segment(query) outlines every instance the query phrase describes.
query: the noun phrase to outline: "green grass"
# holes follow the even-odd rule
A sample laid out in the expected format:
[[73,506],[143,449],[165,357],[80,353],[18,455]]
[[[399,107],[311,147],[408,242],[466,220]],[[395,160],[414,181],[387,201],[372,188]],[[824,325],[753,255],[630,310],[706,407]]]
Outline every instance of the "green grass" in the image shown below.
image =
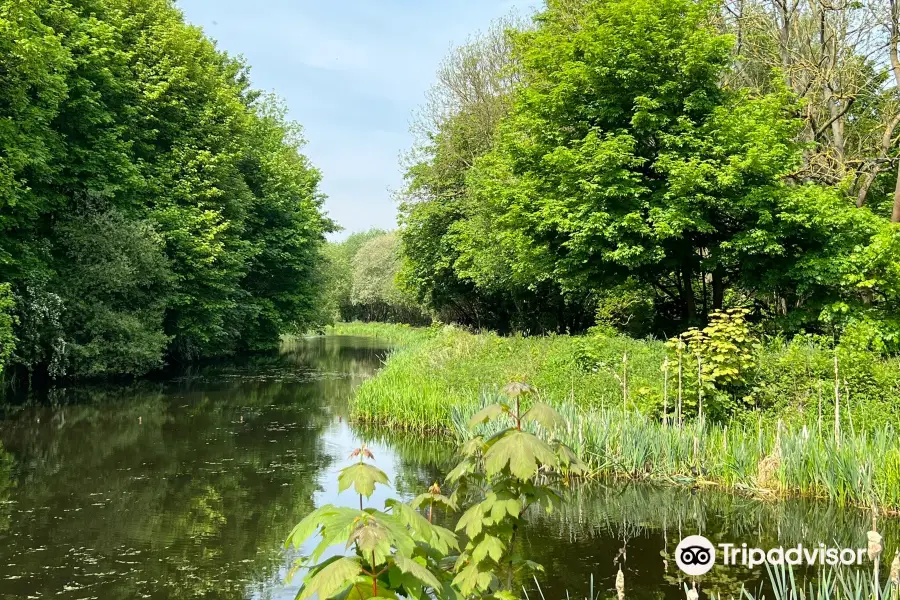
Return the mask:
[[[557,407],[570,424],[560,435],[598,475],[653,480],[692,485],[712,485],[729,490],[768,496],[798,495],[831,499],[843,505],[878,506],[885,510],[900,511],[900,446],[896,441],[897,383],[887,373],[898,365],[887,360],[875,365],[863,361],[842,366],[843,401],[839,439],[833,435],[833,408],[824,369],[833,367],[828,351],[796,344],[763,349],[755,382],[759,398],[771,397],[766,411],[743,411],[729,426],[688,421],[684,427],[663,426],[661,417],[665,346],[657,341],[641,341],[623,337],[503,337],[490,333],[474,334],[452,327],[417,329],[389,325],[341,325],[336,331],[358,335],[373,332],[400,344],[377,375],[360,386],[352,403],[353,416],[362,421],[418,432],[442,432],[461,440],[471,434],[464,424],[483,404],[496,401],[501,386],[513,379],[524,379],[539,389],[541,398]],[[627,356],[628,404],[623,407],[623,356]],[[675,383],[670,371],[668,406],[671,414]],[[820,428],[817,391],[824,388]],[[865,377],[868,371],[884,378]]]
[[513,379],[523,378],[540,389],[546,400],[557,403],[576,398],[582,406],[622,405],[621,369],[623,353],[629,355],[630,406],[646,404],[647,399],[662,394],[660,367],[665,354],[663,344],[651,344],[622,337],[610,338],[602,345],[602,352],[592,356],[593,366],[584,372],[581,350],[573,341],[579,339],[566,336],[529,337],[502,337],[492,333],[473,334],[448,326],[423,336],[393,353],[380,374],[362,385],[353,403],[354,413],[361,419],[403,429],[423,431],[448,430],[453,407],[479,406],[481,396],[494,394],[501,386]]
[[[571,402],[581,408],[614,408],[623,406],[623,358],[627,358],[627,406],[660,420],[665,404],[671,412],[676,395],[677,369],[670,355],[668,394],[664,402],[663,362],[668,352],[662,341],[633,339],[622,336],[501,336],[491,333],[474,334],[451,326],[423,328],[381,324],[346,324],[333,329],[336,333],[380,336],[399,345],[379,375],[361,387],[354,403],[356,416],[365,420],[416,431],[447,430],[452,407],[479,406],[484,395],[491,395],[511,379],[524,379],[539,389],[543,398],[552,403]],[[800,339],[790,343],[772,341],[759,350],[755,372],[748,374],[746,389],[739,394],[750,393],[768,421],[783,420],[794,425],[819,422],[827,423],[833,414],[833,352]],[[900,360],[884,360],[870,354],[842,352],[840,356],[841,427],[849,431],[874,431],[887,425],[900,426]],[[685,358],[683,384],[686,407],[696,402],[696,365]],[[707,413],[729,411],[729,399],[722,395],[717,399],[707,398]],[[740,413],[756,421],[756,413],[745,410]]]
[[425,327],[415,327],[403,324],[381,323],[374,322],[366,323],[357,321],[348,323],[337,323],[326,328],[326,335],[360,336],[378,338],[403,347],[425,340],[435,335],[436,330]]

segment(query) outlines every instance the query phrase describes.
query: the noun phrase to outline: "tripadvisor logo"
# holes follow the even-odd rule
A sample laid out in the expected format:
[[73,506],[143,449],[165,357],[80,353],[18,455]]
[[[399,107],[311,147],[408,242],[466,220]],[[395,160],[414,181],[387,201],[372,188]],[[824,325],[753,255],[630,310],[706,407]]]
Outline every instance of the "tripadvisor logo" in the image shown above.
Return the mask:
[[700,535],[692,535],[681,540],[676,549],[675,559],[678,567],[687,574],[693,576],[699,576],[707,573],[713,567],[715,560],[715,549],[712,543],[706,538]]
[[[717,546],[721,553],[723,566],[743,566],[751,568],[766,564],[773,565],[807,565],[812,566],[861,565],[867,553],[867,549],[840,548],[828,547],[821,543],[810,547],[799,544],[793,547],[777,547],[766,550],[750,547],[745,543],[719,543]],[[705,574],[711,570],[716,560],[716,546],[702,535],[692,535],[681,540],[676,549],[675,559],[678,566],[683,572],[691,576],[699,576]]]

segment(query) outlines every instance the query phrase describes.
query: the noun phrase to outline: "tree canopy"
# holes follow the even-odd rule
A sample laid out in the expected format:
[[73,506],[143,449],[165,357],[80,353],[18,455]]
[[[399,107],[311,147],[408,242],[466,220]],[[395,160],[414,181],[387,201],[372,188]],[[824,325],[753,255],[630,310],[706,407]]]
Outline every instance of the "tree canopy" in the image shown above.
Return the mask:
[[13,359],[21,368],[58,375],[138,374],[161,365],[166,358],[180,360],[273,346],[282,332],[306,328],[320,321],[320,255],[325,233],[335,227],[323,214],[318,172],[300,152],[304,141],[299,127],[287,120],[280,101],[251,89],[247,65],[217,49],[200,29],[187,24],[171,0],[28,0],[0,3],[0,278],[9,283],[16,300],[10,312],[17,342]]
[[[890,85],[888,53],[898,42],[884,33],[898,17],[884,14],[875,2],[833,7],[817,0],[794,0],[787,14],[770,0],[632,0],[550,0],[531,26],[502,26],[456,52],[440,70],[438,93],[460,98],[445,115],[426,103],[432,126],[418,143],[409,166],[401,220],[406,284],[435,310],[478,300],[497,308],[507,300],[512,309],[497,317],[508,327],[545,330],[582,328],[632,305],[651,310],[641,333],[671,333],[705,321],[713,311],[732,306],[751,306],[755,316],[783,330],[844,328],[854,322],[878,322],[879,337],[897,339],[885,315],[897,300],[886,283],[893,226],[889,224],[892,184],[886,167],[899,161],[895,133],[898,90]],[[860,258],[874,246],[881,248],[881,261]],[[475,86],[501,81],[469,95],[459,81]],[[473,127],[485,114],[496,115],[488,127]],[[477,317],[456,313],[457,320],[479,325]],[[477,141],[460,151],[458,136]]]
[[351,321],[355,320],[427,324],[432,320],[409,292],[398,285],[398,279],[402,258],[398,233],[372,229],[349,235],[344,241],[328,243],[325,252],[328,298],[327,309],[334,320]]

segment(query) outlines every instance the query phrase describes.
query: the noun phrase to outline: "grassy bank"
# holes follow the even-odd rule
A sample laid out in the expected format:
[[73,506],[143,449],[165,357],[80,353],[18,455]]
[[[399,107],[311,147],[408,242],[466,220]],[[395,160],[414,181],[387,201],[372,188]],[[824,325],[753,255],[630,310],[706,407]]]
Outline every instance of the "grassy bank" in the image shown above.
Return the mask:
[[[362,419],[416,431],[449,430],[452,408],[466,409],[482,405],[484,396],[492,396],[501,386],[513,379],[524,379],[539,389],[544,400],[557,404],[570,402],[581,410],[624,407],[661,421],[664,410],[671,414],[677,400],[677,369],[671,352],[662,341],[637,340],[622,336],[580,336],[502,337],[492,333],[473,334],[453,327],[412,328],[398,325],[354,323],[335,326],[333,333],[382,337],[399,345],[382,372],[362,386],[355,401],[356,415]],[[720,407],[754,424],[760,415],[769,422],[781,420],[792,426],[834,423],[834,351],[799,337],[791,343],[774,341],[758,348],[755,367],[741,396],[749,393],[753,400],[718,398]],[[900,423],[900,361],[841,349],[839,353],[839,429],[848,432],[874,431]],[[683,385],[685,412],[689,414],[697,403],[696,364],[685,358]],[[707,415],[717,406],[706,390]],[[664,360],[670,359],[666,383]]]
[[435,336],[438,330],[425,327],[414,327],[403,324],[382,323],[372,322],[368,323],[358,322],[350,322],[346,323],[339,323],[326,327],[326,334],[333,335],[371,337],[384,340],[403,348],[428,339]]
[[834,430],[834,400],[821,390],[834,389],[827,376],[833,353],[810,344],[770,345],[761,349],[754,381],[760,410],[743,410],[726,425],[688,420],[682,428],[662,424],[663,405],[671,415],[675,393],[672,378],[666,385],[661,367],[667,352],[663,343],[618,337],[502,337],[491,334],[473,334],[451,327],[417,330],[381,325],[350,325],[336,331],[365,334],[368,329],[402,342],[378,375],[361,386],[353,402],[354,414],[362,420],[415,431],[442,431],[460,439],[470,435],[465,423],[483,404],[494,401],[503,383],[522,378],[538,388],[543,399],[557,406],[570,424],[560,435],[598,475],[655,480],[694,485],[715,485],[726,489],[764,495],[799,495],[830,498],[842,504],[865,506],[878,505],[885,510],[900,511],[900,448],[896,441],[897,364],[891,361],[845,360],[838,380],[842,393],[838,435]]
[[[666,353],[662,344],[641,342],[622,337],[611,338],[592,352],[591,364],[585,363],[585,352],[577,342],[584,339],[565,336],[531,337],[502,337],[492,333],[474,334],[452,327],[424,330],[419,337],[409,336],[407,345],[400,346],[377,377],[364,383],[355,399],[354,410],[360,418],[400,428],[423,431],[450,430],[453,408],[468,409],[481,405],[483,396],[491,396],[503,385],[512,379],[524,379],[539,389],[546,400],[557,404],[575,398],[581,407],[598,407],[623,404],[619,370],[624,352],[629,354],[630,406],[653,404],[653,398],[661,397],[660,366]],[[369,325],[351,326],[349,330],[360,333]]]

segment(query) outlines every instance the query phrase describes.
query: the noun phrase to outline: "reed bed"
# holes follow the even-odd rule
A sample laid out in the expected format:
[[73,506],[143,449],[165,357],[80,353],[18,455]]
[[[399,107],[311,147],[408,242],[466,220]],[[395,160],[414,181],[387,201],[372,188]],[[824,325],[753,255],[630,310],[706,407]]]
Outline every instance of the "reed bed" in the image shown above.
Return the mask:
[[[767,577],[770,589],[766,592],[741,588],[734,593],[726,594],[710,591],[707,597],[711,600],[895,600],[900,596],[900,583],[890,575],[887,580],[868,570],[831,567],[823,570],[820,576],[811,581],[802,581],[790,566],[767,567]],[[629,597],[627,591],[627,577],[623,576],[623,581],[617,596],[613,596],[612,592],[604,589],[596,590],[593,579],[589,583],[589,591],[587,596],[582,596],[583,600],[604,600],[615,597],[621,600]],[[699,600],[703,585],[683,583],[684,595],[687,600]],[[547,600],[539,581],[535,577],[536,591],[530,595],[527,589],[523,587],[526,600]],[[568,593],[565,597],[569,600],[579,597]]]
[[[589,465],[594,476],[668,482],[696,486],[711,486],[761,496],[798,496],[830,499],[843,506],[876,507],[886,512],[900,512],[900,449],[896,430],[889,426],[874,432],[843,432],[836,438],[832,430],[777,424],[773,427],[760,419],[756,427],[739,424],[724,427],[692,420],[681,426],[660,423],[637,412],[618,409],[583,409],[568,401],[556,407],[567,421],[567,428],[553,433]],[[451,434],[461,440],[473,435],[466,424],[479,407],[457,406],[452,409]],[[490,435],[501,424],[495,423],[480,426],[476,433]]]

